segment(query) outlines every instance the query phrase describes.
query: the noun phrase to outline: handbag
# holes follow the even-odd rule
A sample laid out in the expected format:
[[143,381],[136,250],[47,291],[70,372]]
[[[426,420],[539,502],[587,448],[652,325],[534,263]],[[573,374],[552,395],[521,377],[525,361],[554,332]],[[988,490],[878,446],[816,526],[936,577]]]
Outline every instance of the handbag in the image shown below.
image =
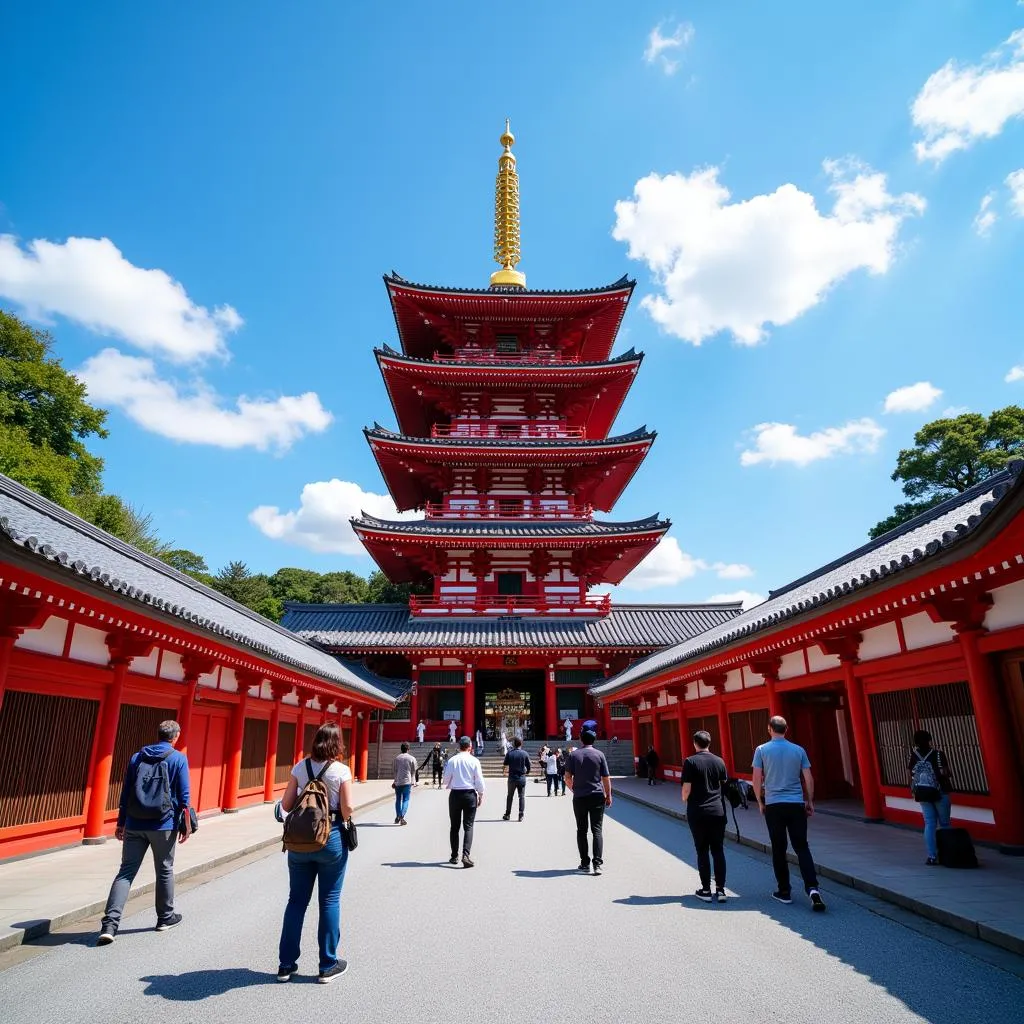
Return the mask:
[[[199,823],[195,809],[190,805],[187,810],[189,826],[189,830],[188,834],[194,834],[198,831]],[[181,835],[185,835],[185,820],[186,808],[181,808],[177,813],[176,830]]]
[[356,824],[350,817],[347,821],[343,819],[340,827],[342,841],[347,850],[351,851],[356,849],[358,845],[358,836]]

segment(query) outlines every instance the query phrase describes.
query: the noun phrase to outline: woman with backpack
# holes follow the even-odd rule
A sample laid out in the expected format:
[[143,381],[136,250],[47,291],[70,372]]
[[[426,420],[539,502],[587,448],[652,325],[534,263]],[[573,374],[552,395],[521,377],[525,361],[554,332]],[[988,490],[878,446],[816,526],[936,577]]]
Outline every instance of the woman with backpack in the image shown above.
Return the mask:
[[[290,892],[283,921],[279,950],[278,982],[288,982],[297,971],[303,922],[315,883],[318,889],[319,919],[318,933],[319,953],[319,983],[328,984],[347,970],[347,961],[338,957],[340,930],[340,900],[349,852],[342,839],[342,825],[352,816],[351,771],[340,759],[342,752],[341,733],[337,723],[329,722],[319,727],[314,739],[311,758],[303,759],[294,766],[280,806],[285,813],[295,810],[307,819],[301,824],[290,817],[285,824],[285,847],[300,845],[307,847],[303,852],[288,848]],[[327,810],[326,822],[317,821],[316,807],[310,806],[314,797],[326,796]],[[301,836],[302,826],[310,820],[315,820],[314,830],[321,834],[303,838],[311,841],[294,842],[291,836]],[[316,784],[303,799],[303,794],[312,781]]]
[[920,804],[924,820],[924,836],[927,854],[926,864],[932,866],[939,864],[938,855],[937,828],[950,828],[951,804],[949,794],[953,790],[944,752],[932,746],[932,737],[926,730],[919,730],[914,733],[913,745],[908,762],[913,798]]

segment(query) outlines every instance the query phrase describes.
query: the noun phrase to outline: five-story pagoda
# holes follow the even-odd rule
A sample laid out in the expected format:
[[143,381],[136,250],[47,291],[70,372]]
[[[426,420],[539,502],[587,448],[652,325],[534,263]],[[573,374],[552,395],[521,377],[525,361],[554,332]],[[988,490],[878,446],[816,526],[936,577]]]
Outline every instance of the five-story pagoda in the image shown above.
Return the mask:
[[456,719],[467,734],[480,722],[488,736],[516,722],[498,720],[514,704],[527,734],[554,736],[563,713],[575,718],[597,712],[584,690],[593,677],[736,613],[732,606],[643,606],[645,615],[617,615],[607,594],[592,595],[592,587],[621,582],[656,545],[669,527],[668,520],[602,521],[593,512],[609,512],[653,444],[655,433],[644,428],[613,435],[613,423],[643,358],[631,350],[613,359],[611,351],[635,283],[625,277],[607,287],[577,291],[530,291],[520,269],[519,185],[511,131],[506,121],[496,186],[495,258],[499,266],[486,289],[456,289],[413,284],[394,274],[384,277],[402,351],[387,346],[375,352],[397,420],[397,432],[376,424],[364,432],[398,510],[423,510],[420,520],[387,521],[364,514],[351,520],[354,531],[392,582],[431,582],[431,592],[397,611],[386,606],[288,607],[285,624],[347,658],[355,655],[417,681],[405,719]]

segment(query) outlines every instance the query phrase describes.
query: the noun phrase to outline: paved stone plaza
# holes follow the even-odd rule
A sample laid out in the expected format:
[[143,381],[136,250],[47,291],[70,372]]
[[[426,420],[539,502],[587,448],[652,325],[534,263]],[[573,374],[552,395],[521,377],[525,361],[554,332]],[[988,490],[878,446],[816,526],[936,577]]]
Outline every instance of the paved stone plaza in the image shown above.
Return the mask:
[[422,788],[414,791],[409,828],[395,828],[389,803],[363,813],[361,844],[352,856],[343,898],[342,949],[351,969],[330,988],[311,984],[316,966],[315,909],[308,915],[300,977],[287,985],[275,984],[276,942],[288,885],[284,857],[275,853],[180,893],[178,905],[186,921],[172,933],[156,934],[148,896],[143,911],[126,918],[116,944],[97,950],[84,923],[49,938],[55,945],[0,974],[0,994],[6,1024],[120,1021],[263,1022],[320,1019],[325,1013],[353,1022],[434,1022],[459,1017],[498,1022],[661,1022],[702,1019],[737,1022],[765,1020],[772,1003],[786,1022],[1011,1022],[1024,1002],[1024,960],[997,950],[999,967],[978,958],[991,948],[929,925],[922,932],[870,911],[862,895],[839,886],[825,887],[830,912],[815,916],[800,899],[789,908],[770,901],[771,870],[760,853],[729,847],[729,890],[737,897],[723,907],[703,905],[690,896],[697,883],[686,825],[626,801],[616,801],[606,828],[606,873],[599,878],[577,874],[570,798],[547,798],[531,784],[526,822],[501,822],[500,785],[493,785],[478,822],[472,871],[447,866],[446,795]]

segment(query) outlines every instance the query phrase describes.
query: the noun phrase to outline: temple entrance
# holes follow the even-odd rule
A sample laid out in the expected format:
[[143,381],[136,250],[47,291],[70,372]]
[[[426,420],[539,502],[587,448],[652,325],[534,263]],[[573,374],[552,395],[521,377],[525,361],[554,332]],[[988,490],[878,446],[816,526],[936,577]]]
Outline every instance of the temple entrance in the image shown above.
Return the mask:
[[517,734],[526,742],[543,735],[544,693],[544,670],[489,671],[483,670],[476,673],[477,690],[482,700],[482,707],[478,711],[486,741],[499,741],[503,729],[510,743]]
[[790,727],[788,737],[805,748],[812,765],[816,800],[849,799],[853,794],[854,769],[849,728],[842,694],[834,690],[820,689],[785,693],[785,715]]

